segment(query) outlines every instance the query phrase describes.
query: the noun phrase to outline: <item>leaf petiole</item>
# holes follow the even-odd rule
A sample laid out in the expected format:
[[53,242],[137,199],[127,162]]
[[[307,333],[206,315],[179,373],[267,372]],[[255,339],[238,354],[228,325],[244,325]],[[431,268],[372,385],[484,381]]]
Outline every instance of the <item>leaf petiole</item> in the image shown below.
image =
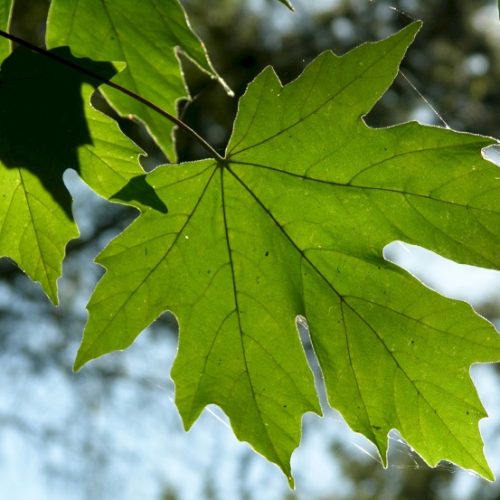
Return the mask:
[[2,30],[0,30],[0,36],[10,40],[35,52],[58,62],[70,68],[86,75],[126,95],[150,108],[177,126],[183,131],[189,135],[196,141],[217,160],[220,162],[226,161],[208,142],[187,124],[175,116],[161,108],[152,102],[136,93],[93,72],[46,49],[37,46],[23,39]]

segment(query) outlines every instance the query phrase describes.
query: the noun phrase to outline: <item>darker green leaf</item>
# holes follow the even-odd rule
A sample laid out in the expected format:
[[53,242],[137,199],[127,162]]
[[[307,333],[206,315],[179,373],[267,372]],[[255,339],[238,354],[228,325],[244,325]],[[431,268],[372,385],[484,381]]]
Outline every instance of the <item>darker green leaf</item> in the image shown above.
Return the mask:
[[[20,47],[3,61],[0,72],[0,121],[3,127],[0,136],[0,170],[2,181],[0,185],[0,255],[11,257],[35,281],[39,281],[52,301],[57,302],[56,282],[61,273],[62,262],[67,242],[79,235],[71,213],[71,198],[63,182],[63,172],[71,167],[99,194],[107,198],[115,194],[132,178],[144,173],[137,160],[140,151],[125,138],[113,121],[91,107],[90,96],[98,82],[79,71],[67,67],[58,62]],[[111,78],[115,71],[110,63],[95,63],[89,60],[73,58],[68,48],[59,48],[51,52],[68,61],[99,74],[104,78]],[[130,195],[122,201],[140,205],[142,200]],[[160,203],[150,196],[146,202]]]
[[[0,74],[0,122],[5,124],[0,137],[0,160],[5,168],[23,168],[38,178],[45,189],[59,206],[71,217],[71,198],[63,183],[62,175],[67,168],[72,168],[79,172],[78,147],[93,144],[84,111],[85,104],[81,95],[82,85],[86,83],[95,86],[99,83],[77,71],[69,69],[57,62],[46,58],[20,46],[2,64]],[[88,68],[108,79],[116,72],[110,63],[93,63],[73,58],[66,47],[51,52],[67,60]]]

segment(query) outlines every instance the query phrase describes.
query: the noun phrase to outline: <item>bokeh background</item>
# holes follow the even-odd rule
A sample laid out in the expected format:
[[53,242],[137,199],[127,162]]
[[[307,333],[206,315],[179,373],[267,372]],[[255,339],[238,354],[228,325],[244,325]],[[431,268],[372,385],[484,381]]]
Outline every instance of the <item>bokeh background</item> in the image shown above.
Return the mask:
[[[384,470],[371,443],[350,431],[336,412],[326,410],[324,419],[306,414],[302,444],[291,460],[298,487],[292,492],[278,469],[234,438],[223,414],[215,406],[206,410],[192,430],[185,434],[175,408],[169,370],[176,351],[177,329],[174,318],[166,313],[127,351],[101,358],[74,375],[71,368],[86,318],[85,305],[102,271],[91,262],[100,249],[137,215],[133,210],[104,203],[79,180],[75,173],[68,170],[64,179],[74,197],[74,212],[83,237],[70,244],[60,287],[61,306],[55,309],[41,292],[7,259],[0,260],[0,498],[36,500],[179,499],[304,499],[330,500],[397,499],[500,499],[500,481],[488,483],[447,463],[430,470],[394,431],[390,435],[389,469]],[[275,0],[183,0],[193,26],[205,42],[216,67],[239,97],[248,83],[267,65],[273,65],[284,83],[294,79],[313,58],[327,48],[341,54],[363,41],[383,38],[415,19],[424,19],[424,27],[411,49],[393,86],[365,120],[374,127],[412,120],[500,137],[500,27],[497,0],[470,0],[463,2],[440,0],[294,0],[298,11],[293,15]],[[446,296],[470,302],[475,309],[500,327],[500,273],[455,264],[417,247],[397,241],[385,249],[385,255]],[[183,119],[222,152],[227,141],[236,110],[237,98],[231,98],[188,61],[182,60],[194,101],[180,104]],[[496,365],[481,365],[470,370],[491,418],[481,422],[488,460],[500,477],[500,379]],[[48,0],[17,0],[10,31],[43,46]],[[141,160],[148,170],[166,161],[138,124],[121,119],[121,125],[147,152]],[[199,158],[205,153],[179,133],[179,155],[182,160]],[[499,154],[492,150],[488,154],[498,162]]]

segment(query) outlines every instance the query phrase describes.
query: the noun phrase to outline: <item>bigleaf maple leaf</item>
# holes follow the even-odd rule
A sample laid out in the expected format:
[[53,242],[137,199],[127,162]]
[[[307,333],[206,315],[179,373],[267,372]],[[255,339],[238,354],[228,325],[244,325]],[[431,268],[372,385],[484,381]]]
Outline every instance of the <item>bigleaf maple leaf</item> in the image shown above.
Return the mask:
[[395,78],[400,61],[420,26],[417,22],[381,42],[364,44],[341,57],[325,51],[293,82],[283,87],[271,67],[265,70],[251,83],[243,96],[225,158],[157,168],[146,178],[169,208],[168,215],[148,209],[101,253],[97,261],[107,269],[88,306],[90,316],[74,367],[110,351],[126,348],[162,311],[171,310],[179,320],[179,351],[171,374],[176,384],[176,402],[186,427],[190,427],[207,404],[217,403],[228,415],[236,435],[279,466],[290,479],[289,456],[300,440],[301,418],[305,411],[321,412],[312,375],[295,324],[298,314],[307,318],[311,340],[323,374],[330,404],[340,411],[352,429],[371,438],[385,458],[388,432],[395,427],[430,465],[446,459],[491,479],[491,472],[483,456],[478,420],[486,415],[468,374],[471,363],[500,360],[500,338],[493,326],[475,314],[467,304],[443,298],[383,257],[383,247],[396,239],[418,244],[461,262],[496,268],[500,263],[499,168],[482,158],[481,149],[495,142],[491,139],[413,123],[373,130],[362,120]]

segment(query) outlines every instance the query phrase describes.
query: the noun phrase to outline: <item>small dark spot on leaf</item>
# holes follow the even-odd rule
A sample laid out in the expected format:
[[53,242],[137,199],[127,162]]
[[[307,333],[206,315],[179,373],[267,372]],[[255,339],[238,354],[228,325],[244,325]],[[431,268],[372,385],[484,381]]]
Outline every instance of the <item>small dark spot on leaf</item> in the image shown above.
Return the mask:
[[266,251],[265,254],[266,257],[269,256],[269,251]]

